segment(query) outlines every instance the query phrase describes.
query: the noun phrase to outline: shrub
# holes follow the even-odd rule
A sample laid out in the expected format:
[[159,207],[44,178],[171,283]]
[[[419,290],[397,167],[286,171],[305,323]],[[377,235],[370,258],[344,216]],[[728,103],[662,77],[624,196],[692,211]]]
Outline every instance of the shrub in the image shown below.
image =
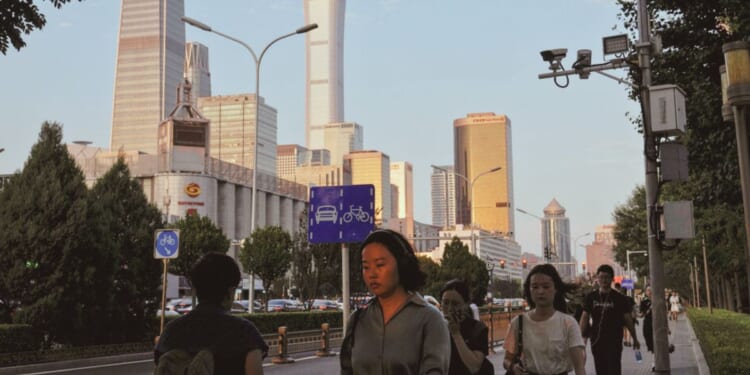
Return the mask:
[[30,351],[41,349],[42,337],[41,333],[30,325],[22,324],[0,324],[0,353],[6,353]]
[[713,309],[713,314],[709,314],[708,310],[691,308],[688,312],[689,319],[693,327],[711,372],[715,374],[750,374],[750,315],[742,314],[720,309]]

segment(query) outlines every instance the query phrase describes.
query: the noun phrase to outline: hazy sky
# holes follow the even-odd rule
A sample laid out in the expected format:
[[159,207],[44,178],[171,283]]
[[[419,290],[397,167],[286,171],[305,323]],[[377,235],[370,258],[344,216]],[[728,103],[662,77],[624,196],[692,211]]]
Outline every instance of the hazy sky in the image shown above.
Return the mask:
[[[569,48],[565,66],[571,66],[577,49],[592,49],[594,63],[603,62],[601,37],[622,33],[615,0],[407,0],[351,0],[347,1],[344,54],[345,88],[345,120],[357,122],[364,127],[365,148],[384,151],[394,161],[406,160],[413,164],[416,220],[431,223],[429,180],[430,164],[449,165],[453,163],[452,121],[475,111],[508,115],[512,124],[515,206],[541,216],[543,208],[555,197],[567,210],[573,238],[593,230],[598,225],[612,222],[612,209],[626,201],[635,186],[643,183],[642,139],[628,119],[639,112],[638,106],[627,98],[627,87],[595,73],[587,80],[571,77],[568,89],[557,88],[551,80],[538,80],[537,75],[548,71],[538,52],[549,48]],[[21,169],[45,119],[63,123],[64,141],[87,140],[106,148],[109,144],[120,0],[86,0],[55,9],[46,2],[38,2],[48,21],[46,28],[25,37],[29,47],[0,56],[0,149],[0,174]],[[304,25],[302,0],[185,0],[185,14],[246,42],[258,52],[276,37]],[[275,44],[265,56],[261,72],[261,94],[278,112],[278,144],[304,144],[304,94],[305,62],[304,37],[293,37]],[[237,44],[188,26],[187,39],[208,45],[213,95],[235,94],[254,91],[254,66],[248,52]],[[516,237],[524,251],[541,254],[540,220],[516,212]],[[591,242],[592,236],[579,240],[582,245]]]

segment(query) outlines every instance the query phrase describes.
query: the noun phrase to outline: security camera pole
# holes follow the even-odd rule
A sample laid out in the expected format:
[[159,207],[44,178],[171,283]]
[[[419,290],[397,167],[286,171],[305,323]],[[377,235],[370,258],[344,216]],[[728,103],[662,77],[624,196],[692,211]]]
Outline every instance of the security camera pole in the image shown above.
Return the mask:
[[[615,59],[603,64],[598,64],[594,66],[583,66],[575,63],[572,70],[559,70],[561,66],[560,61],[565,55],[567,51],[563,49],[556,49],[541,52],[543,59],[550,62],[550,68],[554,72],[538,75],[539,79],[560,77],[578,74],[585,79],[589,72],[596,72],[640,90],[640,100],[643,108],[645,172],[645,184],[647,216],[648,253],[652,291],[652,297],[655,373],[670,374],[670,368],[668,334],[668,323],[666,319],[666,307],[664,291],[664,275],[662,255],[655,231],[658,230],[657,197],[658,177],[657,162],[657,144],[652,129],[649,88],[651,84],[651,71],[650,64],[652,43],[650,37],[650,21],[645,0],[639,0],[637,10],[639,38],[637,47],[642,80],[639,86],[603,72],[607,70],[622,68],[627,66],[624,58]],[[555,82],[560,87],[567,87],[559,84]],[[581,55],[579,50],[579,60]]]

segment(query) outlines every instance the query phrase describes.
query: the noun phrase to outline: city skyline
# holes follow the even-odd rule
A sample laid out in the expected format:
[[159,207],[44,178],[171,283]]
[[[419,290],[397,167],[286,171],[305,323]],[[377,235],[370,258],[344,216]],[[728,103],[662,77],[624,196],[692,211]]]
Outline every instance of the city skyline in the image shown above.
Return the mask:
[[[602,1],[582,0],[562,4],[545,0],[545,7],[529,4],[443,4],[434,7],[423,1],[350,2],[347,6],[344,56],[347,119],[364,125],[366,149],[380,150],[395,160],[409,161],[414,166],[415,220],[431,223],[429,191],[431,165],[452,165],[452,122],[470,112],[507,113],[513,120],[514,197],[516,206],[538,215],[554,196],[566,205],[573,235],[592,231],[598,225],[611,222],[613,207],[626,201],[634,187],[643,182],[642,140],[627,117],[638,114],[638,105],[627,100],[627,87],[595,74],[586,82],[570,76],[570,88],[559,91],[550,80],[539,81],[535,75],[548,71],[538,52],[542,49],[568,47],[567,66],[571,64],[577,48],[592,48],[594,62],[601,61],[601,37],[623,32],[611,27],[617,24],[617,6]],[[52,120],[64,123],[64,141],[87,140],[105,148],[109,145],[115,63],[120,3],[93,0],[69,4],[58,10],[45,3],[38,4],[47,17],[48,26],[27,36],[28,47],[0,58],[2,80],[15,89],[1,93],[5,110],[3,153],[0,157],[0,174],[21,169],[43,121]],[[294,38],[274,46],[265,59],[262,74],[262,95],[278,112],[278,144],[305,144],[305,50],[303,38]],[[186,0],[184,13],[247,42],[255,48],[304,24],[301,0],[263,2],[251,5],[237,1],[227,1],[222,8],[196,1]],[[252,92],[254,71],[247,52],[227,41],[198,30],[187,29],[187,39],[209,47],[213,95],[229,95]],[[516,237],[525,252],[540,254],[541,235],[538,219],[515,215]],[[419,21],[425,5],[436,11],[429,21]],[[55,70],[46,65],[49,60],[55,60]]]

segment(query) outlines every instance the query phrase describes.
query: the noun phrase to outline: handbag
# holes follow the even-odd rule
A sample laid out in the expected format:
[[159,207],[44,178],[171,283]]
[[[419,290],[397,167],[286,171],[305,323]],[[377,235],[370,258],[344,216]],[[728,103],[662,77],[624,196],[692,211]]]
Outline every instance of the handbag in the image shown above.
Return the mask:
[[520,362],[521,353],[523,352],[523,336],[522,332],[523,328],[523,314],[518,315],[518,326],[517,343],[518,341],[517,347],[517,351],[509,367],[506,372],[506,375],[515,375],[513,368],[514,365]]

